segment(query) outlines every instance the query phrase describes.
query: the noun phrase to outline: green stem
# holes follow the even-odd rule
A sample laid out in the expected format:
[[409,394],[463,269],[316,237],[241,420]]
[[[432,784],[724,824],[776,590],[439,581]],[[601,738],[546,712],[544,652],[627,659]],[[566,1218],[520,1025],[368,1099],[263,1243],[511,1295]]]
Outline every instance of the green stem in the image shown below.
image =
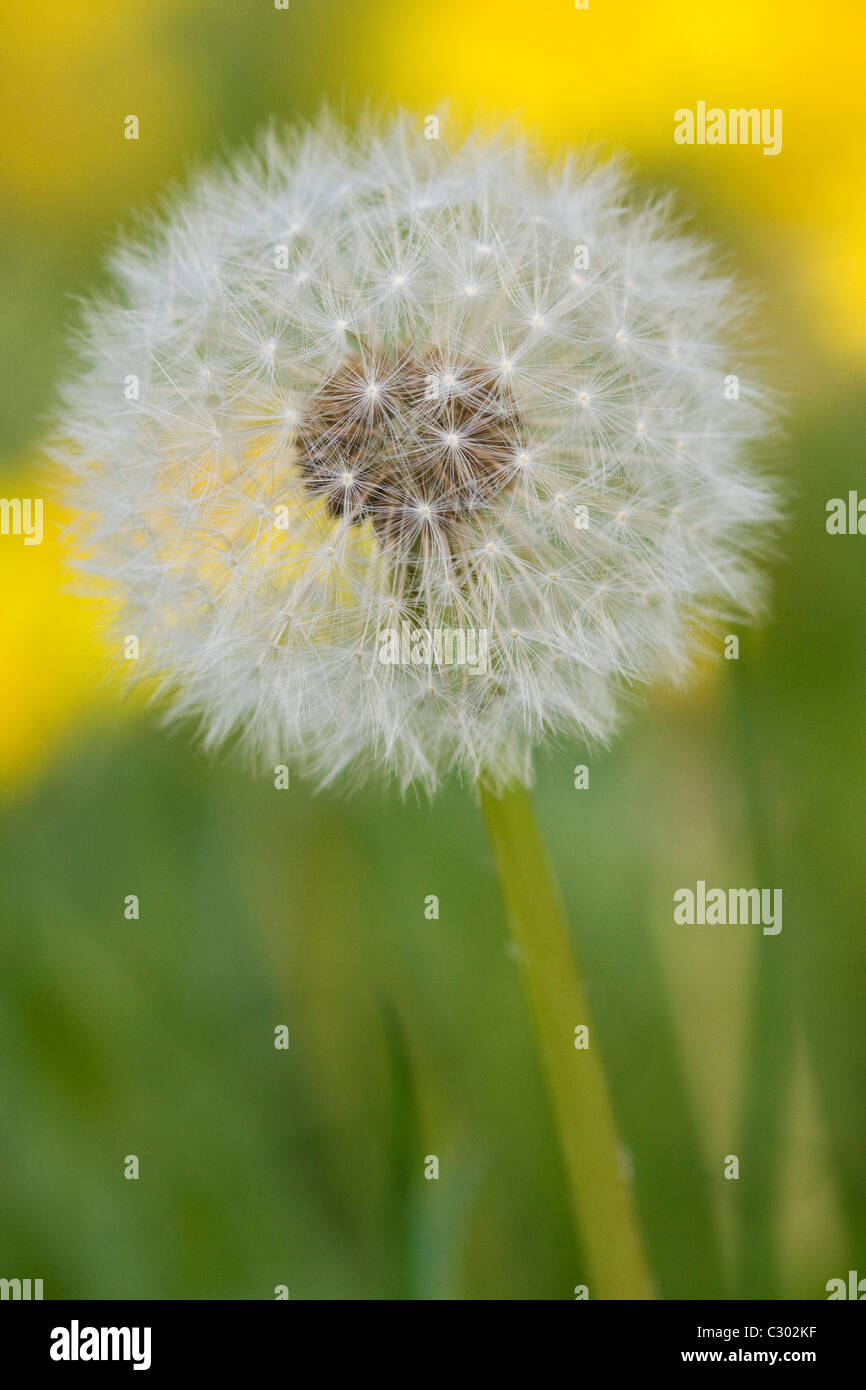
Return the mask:
[[639,1230],[633,1196],[623,1170],[622,1153],[601,1060],[597,1034],[590,1028],[588,1048],[575,1048],[575,1028],[590,1021],[557,887],[536,825],[528,794],[514,785],[501,794],[482,786],[481,802],[497,860],[513,934],[516,941],[544,1071],[553,1104],[565,1164],[573,1213],[590,1275],[585,1281],[591,1298],[636,1300],[655,1296]]
[[[750,1009],[739,1153],[747,1178],[734,1185],[738,1202],[737,1294],[744,1299],[774,1299],[778,1297],[779,1260],[779,1169],[791,1099],[791,1069],[795,1050],[794,1015],[789,967],[784,955],[787,944],[759,937]],[[767,744],[756,727],[755,711],[759,698],[749,661],[741,663],[733,689],[733,710],[738,726],[735,731],[746,793],[752,856],[758,882],[770,884],[779,881],[773,869],[774,855],[766,812],[761,753]]]

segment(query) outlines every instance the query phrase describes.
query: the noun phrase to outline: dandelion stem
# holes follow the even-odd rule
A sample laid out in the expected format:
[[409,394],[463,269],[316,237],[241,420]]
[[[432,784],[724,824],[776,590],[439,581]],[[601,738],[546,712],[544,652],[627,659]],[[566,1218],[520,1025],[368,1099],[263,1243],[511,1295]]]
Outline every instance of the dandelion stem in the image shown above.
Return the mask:
[[526,986],[543,1069],[552,1100],[566,1171],[572,1208],[588,1272],[586,1280],[590,1298],[634,1300],[653,1298],[653,1287],[638,1226],[635,1205],[623,1167],[622,1154],[595,1031],[590,1029],[588,1048],[575,1049],[575,1028],[590,1021],[558,889],[537,828],[529,796],[522,787],[514,785],[501,794],[482,786],[481,802],[499,869],[505,900]]

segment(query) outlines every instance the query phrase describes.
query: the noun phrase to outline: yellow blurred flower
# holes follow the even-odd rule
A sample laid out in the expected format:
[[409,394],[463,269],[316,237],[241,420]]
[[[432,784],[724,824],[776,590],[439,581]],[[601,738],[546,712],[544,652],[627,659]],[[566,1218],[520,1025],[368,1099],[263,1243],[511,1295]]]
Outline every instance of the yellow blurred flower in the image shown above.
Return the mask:
[[[748,225],[756,225],[762,255],[777,259],[785,293],[801,301],[825,347],[866,352],[864,315],[866,213],[859,109],[866,10],[855,0],[831,0],[819,6],[807,0],[734,0],[720,8],[682,0],[588,0],[588,9],[577,9],[572,0],[438,0],[419,0],[392,8],[385,23],[381,5],[370,7],[369,43],[358,63],[374,62],[386,85],[375,93],[434,113],[447,100],[455,115],[499,119],[517,114],[524,126],[553,145],[594,142],[631,151],[675,179],[703,182]],[[783,151],[767,158],[759,148],[680,146],[673,144],[674,111],[700,101],[723,108],[783,109]]]
[[[187,10],[201,8],[201,0],[148,0],[147,6],[132,6],[98,0],[44,0],[36,4],[23,0],[10,0],[4,5],[3,43],[0,47],[0,179],[8,214],[43,219],[62,219],[63,235],[73,234],[77,223],[90,224],[130,201],[140,202],[143,190],[175,170],[179,155],[189,146],[199,121],[198,103],[168,29]],[[123,119],[132,113],[140,118],[140,140],[125,140]]]
[[[62,518],[56,506],[44,500],[44,534],[41,544],[26,544],[22,535],[0,534],[0,590],[5,598],[0,608],[0,663],[3,675],[0,685],[0,790],[13,785],[25,774],[31,775],[51,756],[57,737],[99,705],[118,706],[116,690],[109,701],[102,685],[109,658],[105,646],[98,634],[99,606],[67,592],[71,576],[63,561]],[[44,498],[44,481],[33,469],[1,473],[0,491],[5,499]]]

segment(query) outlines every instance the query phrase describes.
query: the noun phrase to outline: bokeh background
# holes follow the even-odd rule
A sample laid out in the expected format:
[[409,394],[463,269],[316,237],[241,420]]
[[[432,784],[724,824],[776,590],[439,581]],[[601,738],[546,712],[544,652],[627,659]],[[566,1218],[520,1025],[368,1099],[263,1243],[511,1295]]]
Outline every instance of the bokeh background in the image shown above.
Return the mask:
[[[641,185],[668,185],[759,291],[767,377],[787,399],[787,439],[775,453],[792,520],[774,565],[775,613],[763,632],[742,632],[740,661],[719,663],[685,696],[659,692],[608,754],[560,745],[539,761],[536,804],[558,866],[634,1173],[643,1224],[662,1296],[824,1298],[827,1279],[866,1267],[864,974],[866,775],[866,539],[825,534],[826,500],[866,486],[864,462],[864,203],[858,110],[864,15],[856,0],[732,0],[720,9],[682,0],[532,0],[289,0],[154,0],[138,8],[107,0],[7,0],[0,66],[0,185],[5,213],[0,250],[0,489],[5,496],[40,496],[39,449],[78,296],[102,284],[102,255],[129,219],[212,154],[239,145],[266,119],[312,116],[325,99],[349,120],[367,104],[444,114],[444,131],[512,116],[547,147],[592,142],[626,152]],[[66,591],[56,506],[42,547],[0,538],[0,1165],[0,1276],[43,1277],[46,1297],[267,1298],[283,1283],[295,1298],[568,1299],[584,1272],[490,852],[471,794],[454,785],[431,806],[374,786],[350,799],[254,780],[231,755],[210,761],[103,680],[106,662],[88,605]],[[774,938],[749,928],[683,929],[672,924],[672,892],[696,881],[783,887],[784,930]],[[674,145],[673,111],[702,99],[710,105],[783,108],[783,152]],[[573,766],[590,763],[590,790],[573,790]],[[141,140],[123,140],[123,118],[139,115]],[[126,894],[140,895],[141,920],[123,919]],[[441,1179],[424,1181],[424,1155],[436,1153]],[[288,1053],[272,1046],[278,1023],[292,1030]],[[725,1155],[739,1155],[741,1179],[724,1180]],[[129,1153],[140,1157],[140,1181],[122,1177]],[[423,916],[428,893],[440,896],[439,921]]]

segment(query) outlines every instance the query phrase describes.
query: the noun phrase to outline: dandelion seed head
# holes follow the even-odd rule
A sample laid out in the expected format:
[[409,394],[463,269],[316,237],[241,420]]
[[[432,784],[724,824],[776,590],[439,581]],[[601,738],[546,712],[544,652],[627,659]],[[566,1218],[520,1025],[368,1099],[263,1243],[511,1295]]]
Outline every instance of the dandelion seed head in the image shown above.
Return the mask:
[[[700,632],[755,614],[762,596],[759,559],[776,516],[775,495],[750,458],[771,414],[757,384],[730,403],[721,391],[740,308],[728,278],[715,272],[712,254],[682,235],[661,202],[640,202],[617,164],[547,166],[512,137],[473,138],[450,152],[403,117],[351,136],[327,120],[295,133],[271,132],[231,165],[200,176],[140,239],[115,253],[113,294],[87,311],[80,335],[83,364],[66,386],[56,446],[79,517],[81,567],[114,594],[121,632],[139,635],[142,674],[156,676],[176,715],[197,717],[211,746],[237,734],[261,757],[302,767],[324,782],[377,764],[400,781],[434,788],[446,773],[530,780],[532,748],[549,733],[605,740],[614,730],[624,697],[636,684],[686,673]],[[381,661],[383,625],[487,635],[486,666]],[[591,278],[570,275],[577,236],[594,256]],[[122,393],[130,373],[140,382],[134,410]],[[575,508],[586,508],[589,526],[575,526]]]

